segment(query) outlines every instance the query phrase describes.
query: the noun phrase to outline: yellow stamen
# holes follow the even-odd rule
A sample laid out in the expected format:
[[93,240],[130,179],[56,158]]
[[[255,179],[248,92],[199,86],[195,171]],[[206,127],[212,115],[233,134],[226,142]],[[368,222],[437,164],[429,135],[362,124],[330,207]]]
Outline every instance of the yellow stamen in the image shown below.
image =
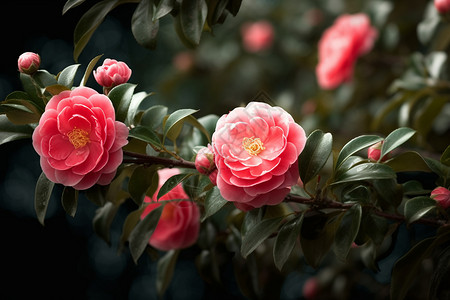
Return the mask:
[[69,140],[75,148],[76,149],[83,147],[90,141],[88,132],[87,132],[84,130],[76,128],[73,129],[73,130],[66,134],[68,135]]
[[251,138],[244,137],[242,141],[242,147],[251,155],[257,155],[262,151],[265,149],[262,142],[261,142],[260,138],[249,137]]

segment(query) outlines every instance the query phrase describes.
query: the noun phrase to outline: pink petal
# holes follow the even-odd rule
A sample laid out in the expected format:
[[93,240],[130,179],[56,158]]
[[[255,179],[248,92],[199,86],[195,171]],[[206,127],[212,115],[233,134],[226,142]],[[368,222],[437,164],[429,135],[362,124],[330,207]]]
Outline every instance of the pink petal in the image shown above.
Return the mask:
[[287,138],[287,141],[291,143],[296,147],[297,151],[297,157],[302,152],[306,143],[307,138],[304,130],[301,126],[296,123],[291,123],[289,127],[290,129],[289,134]]
[[53,96],[49,101],[46,106],[45,110],[46,112],[49,110],[57,110],[58,104],[61,100],[66,98],[69,97],[70,97],[71,91],[67,90],[65,91],[63,91],[57,95]]
[[72,128],[72,129],[77,128],[86,131],[88,134],[91,130],[91,124],[89,120],[85,117],[81,115],[77,114],[74,114],[73,116],[68,119],[68,126]]
[[129,133],[129,131],[125,124],[122,123],[118,121],[115,121],[115,132],[116,134],[113,146],[111,147],[110,151],[115,151],[123,147],[128,144],[128,140],[127,140]]
[[97,183],[97,184],[102,185],[107,185],[111,183],[114,178],[116,174],[117,169],[110,173],[102,173]]
[[277,167],[281,160],[280,158],[277,158],[273,160],[262,160],[262,163],[257,166],[253,167],[249,169],[252,176],[261,176],[271,172]]
[[72,146],[72,151],[65,161],[65,164],[72,167],[82,164],[86,160],[90,153],[90,149],[87,145],[86,146],[76,149]]
[[91,187],[97,183],[101,175],[102,174],[98,173],[91,172],[85,175],[84,175],[81,181],[75,185],[73,187],[78,190],[83,190],[87,189]]
[[276,189],[282,185],[284,183],[285,179],[283,175],[281,176],[274,176],[269,180],[263,183],[250,187],[245,187],[244,189],[246,193],[252,196],[256,196],[262,194],[268,193]]
[[104,112],[105,118],[110,118],[114,120],[115,118],[115,111],[111,101],[107,96],[99,94],[97,94],[90,97],[89,100],[92,104],[94,106],[99,108]]
[[88,174],[90,172],[95,169],[96,166],[100,160],[103,154],[103,148],[101,144],[97,142],[91,142],[87,144],[89,147],[89,155],[83,163],[74,167],[72,169],[75,174],[84,175]]
[[217,186],[223,198],[229,201],[236,202],[244,203],[252,200],[254,198],[246,193],[245,193],[244,189],[233,185],[228,184],[224,181],[220,175],[220,171],[219,170],[219,174],[217,177]]
[[49,180],[55,183],[59,183],[56,178],[55,172],[56,170],[49,164],[47,159],[46,158],[41,156],[40,159],[40,164],[41,168],[46,176]]
[[83,178],[84,177],[76,174],[75,174],[70,170],[56,170],[55,173],[58,182],[66,186],[73,186],[79,183]]
[[69,141],[66,137],[60,134],[59,134],[52,136],[49,141],[49,149],[48,154],[53,158],[57,160],[63,160],[67,158],[72,151],[73,151],[74,147]]
[[120,149],[114,152],[109,152],[109,154],[107,157],[107,163],[101,168],[102,173],[110,173],[116,170],[122,162],[123,158],[123,151]]
[[270,160],[274,159],[280,155],[284,149],[286,145],[286,138],[283,130],[279,127],[275,126],[270,128],[270,132],[267,138],[263,142],[263,146],[266,148],[258,155],[262,158],[266,160]]

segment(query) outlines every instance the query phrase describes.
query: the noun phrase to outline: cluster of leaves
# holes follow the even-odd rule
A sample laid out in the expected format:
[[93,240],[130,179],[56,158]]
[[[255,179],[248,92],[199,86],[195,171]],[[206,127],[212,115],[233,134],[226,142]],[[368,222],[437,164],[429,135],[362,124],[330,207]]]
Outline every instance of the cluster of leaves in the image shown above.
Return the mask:
[[[131,23],[132,32],[137,42],[144,47],[153,49],[156,45],[160,19],[168,15],[173,15],[175,29],[180,39],[186,46],[193,47],[198,46],[203,31],[211,31],[213,26],[216,24],[224,22],[228,14],[232,14],[234,16],[238,13],[242,0],[228,0],[224,1],[220,0],[104,0],[98,2],[94,5],[82,16],[77,25],[74,32],[74,57],[76,61],[80,54],[89,41],[95,31],[109,13],[115,8],[120,5],[130,3],[137,3],[137,6],[132,16]],[[85,2],[85,0],[68,0],[64,6],[63,10],[63,14],[69,10]]]

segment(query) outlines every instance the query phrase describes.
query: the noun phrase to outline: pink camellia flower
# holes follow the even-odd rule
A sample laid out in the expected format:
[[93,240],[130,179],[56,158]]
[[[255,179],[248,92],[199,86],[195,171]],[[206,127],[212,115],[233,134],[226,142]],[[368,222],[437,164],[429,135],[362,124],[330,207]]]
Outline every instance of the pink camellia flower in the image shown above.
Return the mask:
[[446,188],[442,187],[436,187],[431,193],[431,198],[437,201],[440,206],[445,209],[449,208],[450,206],[450,190]]
[[38,54],[31,52],[26,52],[22,54],[21,54],[18,59],[18,68],[20,72],[26,74],[30,75],[34,73],[39,69],[41,61],[40,57]]
[[127,144],[128,130],[124,124],[115,120],[115,113],[114,108],[109,98],[88,87],[78,87],[71,91],[64,91],[57,95],[53,96],[47,104],[44,112],[32,136],[34,149],[40,156],[41,168],[49,180],[80,190],[89,188],[96,184],[105,185],[109,184],[115,175],[117,167],[122,163],[123,154],[122,147]]
[[281,203],[293,185],[297,184],[299,176],[297,160],[299,155],[302,151],[306,142],[306,136],[302,127],[294,122],[293,117],[280,107],[272,107],[267,104],[259,102],[251,102],[245,107],[236,108],[228,114],[224,115],[218,120],[215,131],[212,137],[212,143],[215,155],[215,162],[218,170],[217,179],[217,185],[222,195],[226,200],[234,202],[236,207],[245,211],[265,205],[275,205]]
[[338,18],[331,27],[325,31],[319,42],[318,49],[318,57],[319,61],[316,70],[318,82],[321,88],[326,89],[332,89],[351,79],[353,75],[354,65],[358,57],[370,51],[378,34],[377,30],[371,26],[369,18],[364,14],[361,13],[353,15],[344,15]]
[[259,52],[266,49],[270,48],[273,42],[274,38],[274,33],[273,26],[267,21],[260,21],[253,23],[247,23],[242,26],[241,31],[242,38],[244,47],[247,51],[252,52]]
[[113,87],[127,82],[131,76],[132,71],[131,70],[126,63],[117,61],[113,59],[105,59],[102,65],[98,67],[96,71],[93,72],[95,79],[97,83],[105,88],[109,89]]
[[450,11],[450,0],[434,0],[434,3],[435,7],[439,13],[444,14]]
[[166,201],[159,221],[148,243],[155,248],[164,251],[186,248],[194,244],[197,240],[199,234],[200,222],[200,212],[198,207],[194,202],[189,200],[185,201],[168,201],[170,200],[189,199],[188,195],[184,191],[182,185],[180,184],[163,196],[157,201],[156,197],[161,187],[167,179],[179,173],[179,169],[163,169],[158,171],[159,179],[159,186],[152,198],[146,196],[143,202],[148,203],[141,216],[141,220],[153,210],[160,206],[162,201]]

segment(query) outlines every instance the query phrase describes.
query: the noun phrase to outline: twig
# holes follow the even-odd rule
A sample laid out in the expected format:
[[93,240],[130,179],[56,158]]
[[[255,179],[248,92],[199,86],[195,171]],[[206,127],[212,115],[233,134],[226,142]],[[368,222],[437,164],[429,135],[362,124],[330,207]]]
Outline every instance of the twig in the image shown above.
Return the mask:
[[195,169],[195,165],[194,162],[189,161],[182,159],[173,159],[161,157],[151,156],[134,152],[124,151],[123,153],[125,157],[123,159],[123,163],[147,164],[149,165],[160,164],[165,166],[169,168],[178,167]]

